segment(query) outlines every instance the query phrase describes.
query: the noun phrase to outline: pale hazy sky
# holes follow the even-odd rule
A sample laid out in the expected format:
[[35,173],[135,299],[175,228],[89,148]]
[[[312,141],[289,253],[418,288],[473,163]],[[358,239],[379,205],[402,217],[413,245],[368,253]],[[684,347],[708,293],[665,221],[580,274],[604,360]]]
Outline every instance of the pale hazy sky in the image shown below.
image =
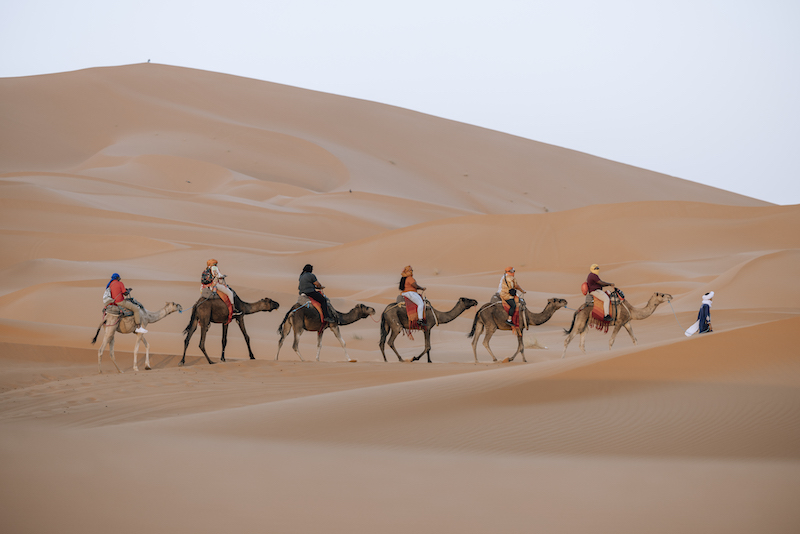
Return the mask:
[[227,73],[389,104],[545,142],[781,204],[800,204],[800,0],[663,0],[452,1],[448,0],[363,1],[179,0],[0,0],[0,77],[25,76],[147,61]]

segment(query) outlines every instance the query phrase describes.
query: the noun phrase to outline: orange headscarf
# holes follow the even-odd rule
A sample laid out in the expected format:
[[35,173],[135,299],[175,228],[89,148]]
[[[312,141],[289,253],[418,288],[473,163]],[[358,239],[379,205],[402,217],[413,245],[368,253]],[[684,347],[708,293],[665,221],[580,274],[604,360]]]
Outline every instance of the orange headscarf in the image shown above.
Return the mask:
[[215,259],[210,259],[208,260],[207,261],[207,265],[208,267],[219,264],[217,263],[219,262]]
[[506,273],[511,273],[515,272],[514,268],[509,266],[505,270]]
[[413,270],[411,266],[409,265],[407,265],[404,269],[401,274],[401,276],[406,277],[412,276],[413,272]]

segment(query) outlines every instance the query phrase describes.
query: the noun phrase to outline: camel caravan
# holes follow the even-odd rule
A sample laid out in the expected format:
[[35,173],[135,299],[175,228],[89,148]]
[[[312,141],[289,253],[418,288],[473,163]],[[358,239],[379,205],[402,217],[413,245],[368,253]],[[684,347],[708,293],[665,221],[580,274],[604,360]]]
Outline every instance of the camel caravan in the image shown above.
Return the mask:
[[[551,319],[558,310],[567,307],[567,300],[550,297],[540,312],[529,310],[523,296],[526,292],[515,279],[515,268],[507,267],[495,292],[488,302],[478,307],[467,337],[471,338],[474,362],[478,364],[477,345],[483,335],[483,345],[494,362],[512,362],[518,355],[526,364],[524,332]],[[438,325],[452,322],[468,310],[479,305],[477,300],[461,296],[449,310],[438,310],[423,296],[426,288],[418,284],[409,264],[401,273],[396,301],[386,306],[381,315],[378,347],[384,362],[388,362],[385,351],[386,343],[400,362],[414,362],[426,356],[431,364],[431,331]],[[179,365],[185,365],[188,346],[195,331],[200,328],[199,347],[207,362],[214,364],[204,347],[208,330],[212,323],[220,323],[222,330],[222,347],[220,361],[224,363],[229,323],[236,321],[244,338],[250,359],[255,360],[244,318],[255,313],[279,309],[279,303],[266,297],[251,303],[242,300],[228,284],[215,259],[209,259],[201,277],[201,295],[194,305],[184,333],[183,355]],[[340,328],[375,315],[375,309],[359,302],[348,312],[340,312],[334,308],[310,265],[305,265],[299,277],[297,300],[289,309],[278,327],[279,340],[275,358],[277,362],[284,341],[293,332],[292,348],[300,361],[306,361],[298,349],[302,332],[315,332],[317,337],[316,361],[320,361],[323,333],[329,329],[339,342],[347,362],[357,362],[348,353]],[[609,349],[613,346],[617,334],[624,327],[634,344],[638,343],[629,323],[650,317],[661,303],[672,301],[671,295],[655,292],[643,308],[637,308],[628,303],[623,292],[614,285],[599,278],[600,267],[594,263],[581,289],[587,300],[574,313],[570,329],[564,329],[565,340],[562,359],[573,337],[580,335],[579,348],[585,353],[585,336],[590,327],[606,333],[610,330]],[[133,353],[133,370],[138,371],[138,351],[141,343],[146,347],[144,370],[150,370],[150,347],[145,337],[148,325],[159,321],[174,312],[183,313],[180,303],[168,302],[159,311],[151,312],[135,299],[116,272],[107,284],[103,297],[103,319],[92,342],[96,342],[103,328],[104,334],[98,353],[98,368],[100,373],[103,351],[108,344],[111,359],[118,372],[123,372],[115,360],[114,351],[115,333],[134,333],[137,337]],[[490,347],[490,341],[497,331],[510,331],[517,340],[516,352],[499,361]],[[415,333],[423,335],[424,343],[421,352],[403,359],[394,343],[401,333],[413,342]],[[544,348],[536,342],[533,348]]]

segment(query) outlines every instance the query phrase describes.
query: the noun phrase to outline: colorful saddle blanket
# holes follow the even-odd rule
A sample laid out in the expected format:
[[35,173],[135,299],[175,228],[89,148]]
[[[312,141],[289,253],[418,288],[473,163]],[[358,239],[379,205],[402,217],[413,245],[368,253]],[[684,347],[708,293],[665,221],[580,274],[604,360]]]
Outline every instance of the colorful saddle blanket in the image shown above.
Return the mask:
[[396,298],[396,304],[399,306],[405,306],[409,324],[409,330],[420,330],[424,328],[419,323],[419,313],[418,306],[412,301],[401,294]]
[[[520,327],[520,311],[524,306],[524,300],[517,298],[517,304],[512,320],[513,325],[518,328]],[[510,307],[506,302],[501,299],[499,293],[495,293],[491,300],[492,303],[496,303],[498,302],[502,304],[504,311],[508,314]]]
[[322,305],[313,299],[309,298],[306,294],[301,294],[298,299],[297,304],[299,306],[312,306],[316,309],[320,316],[320,320],[323,326],[326,324],[322,307]]

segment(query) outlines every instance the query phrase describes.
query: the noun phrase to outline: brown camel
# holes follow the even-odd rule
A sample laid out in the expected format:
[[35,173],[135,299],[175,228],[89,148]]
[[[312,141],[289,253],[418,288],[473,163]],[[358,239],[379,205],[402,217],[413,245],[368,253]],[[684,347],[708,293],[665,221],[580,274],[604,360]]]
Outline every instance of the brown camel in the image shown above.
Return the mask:
[[[111,359],[119,373],[123,373],[115,361],[114,348],[116,331],[123,334],[135,333],[137,337],[133,354],[133,370],[138,371],[137,355],[140,343],[144,343],[146,350],[145,370],[150,370],[149,353],[149,344],[143,334],[134,332],[136,328],[133,316],[124,316],[107,313],[103,321],[100,325],[91,343],[95,343],[99,335],[101,328],[105,327],[104,337],[98,352],[98,364],[99,372],[103,373],[100,364],[105,347],[108,343]],[[142,310],[140,314],[143,326],[160,320],[175,311],[182,312],[182,306],[173,302],[167,302],[164,308],[156,312],[149,312],[139,304]]]
[[331,306],[332,314],[336,319],[336,323],[323,323],[318,310],[304,301],[294,305],[287,313],[278,330],[280,337],[275,360],[277,361],[283,342],[290,331],[294,329],[293,349],[297,354],[301,361],[305,361],[299,351],[299,339],[304,331],[310,331],[317,332],[317,348],[316,361],[319,361],[321,349],[321,340],[325,329],[330,329],[339,341],[349,362],[357,361],[348,355],[345,342],[340,333],[340,326],[348,325],[375,314],[375,310],[363,304],[357,304],[353,309],[346,313],[340,313]]
[[[505,311],[499,298],[493,298],[491,302],[483,305],[476,314],[471,332],[467,336],[473,338],[472,345],[475,360],[478,364],[477,351],[477,345],[481,334],[486,331],[483,344],[491,356],[494,362],[498,361],[490,348],[489,341],[497,330],[511,331],[512,327],[506,322],[508,315]],[[541,325],[548,321],[557,310],[568,305],[566,300],[557,298],[550,298],[542,312],[534,313],[528,310],[526,306],[522,306],[520,316],[521,327],[516,332],[518,343],[517,351],[509,358],[502,361],[513,361],[517,354],[521,354],[523,361],[527,363],[524,353],[523,328],[532,325]]]
[[[385,354],[385,346],[388,335],[388,344],[397,356],[400,362],[406,361],[399,354],[393,343],[401,331],[408,330],[409,323],[403,297],[399,296],[396,302],[387,306],[383,312],[380,326],[381,334],[379,345],[384,361],[388,361]],[[431,350],[430,333],[431,329],[437,325],[451,322],[468,309],[477,305],[477,300],[461,297],[451,310],[444,312],[434,309],[426,299],[425,319],[427,324],[423,329],[425,341],[425,347],[420,354],[408,361],[418,361],[423,355],[427,354],[428,363],[431,363],[430,350]]]
[[[652,295],[644,308],[638,309],[624,300],[619,304],[617,315],[609,325],[614,327],[609,342],[609,350],[613,345],[614,341],[621,328],[625,327],[635,345],[637,341],[629,321],[645,319],[652,315],[657,307],[662,303],[671,301],[672,295],[657,292]],[[564,350],[561,356],[563,358],[570,342],[576,334],[580,334],[580,348],[585,354],[585,338],[592,310],[592,305],[584,304],[575,312],[570,330],[565,330],[566,339],[564,345]]]
[[[205,340],[210,323],[222,323],[222,350],[221,361],[225,362],[225,350],[227,342],[228,321],[228,308],[221,298],[215,296],[209,299],[202,297],[193,306],[191,319],[183,333],[186,335],[184,343],[184,353],[179,365],[184,365],[187,347],[194,332],[199,323],[201,334],[199,346],[209,364],[213,364],[205,349]],[[280,304],[266,297],[253,303],[243,302],[238,295],[234,295],[235,307],[243,313],[234,317],[245,339],[250,359],[255,359],[250,344],[250,338],[245,328],[244,316],[263,311],[272,311],[279,308]]]

